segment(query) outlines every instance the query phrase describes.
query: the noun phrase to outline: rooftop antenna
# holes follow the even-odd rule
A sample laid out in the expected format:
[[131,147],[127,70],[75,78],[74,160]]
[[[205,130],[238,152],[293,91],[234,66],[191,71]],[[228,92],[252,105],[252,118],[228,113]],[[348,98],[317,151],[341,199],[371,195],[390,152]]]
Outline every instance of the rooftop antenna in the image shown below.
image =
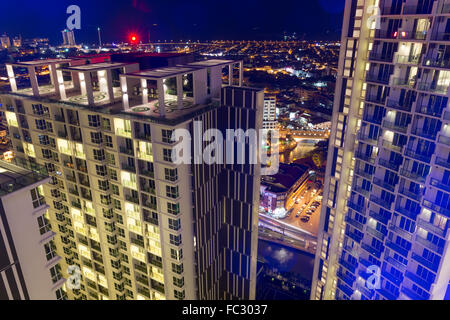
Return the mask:
[[100,27],[97,28],[98,32],[99,46],[100,49],[102,45],[101,36],[101,31]]

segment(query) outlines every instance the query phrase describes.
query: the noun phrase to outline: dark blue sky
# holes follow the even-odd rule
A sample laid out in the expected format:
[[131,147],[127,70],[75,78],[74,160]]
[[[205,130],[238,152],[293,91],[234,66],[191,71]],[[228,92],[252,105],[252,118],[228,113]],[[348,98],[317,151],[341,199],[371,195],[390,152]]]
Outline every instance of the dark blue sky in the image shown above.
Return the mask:
[[102,27],[102,36],[106,42],[126,40],[130,32],[137,31],[146,41],[149,30],[153,40],[177,40],[184,39],[199,40],[232,39],[241,40],[280,39],[283,31],[296,32],[301,35],[305,35],[305,39],[339,39],[343,14],[344,0],[183,0],[23,0],[0,0],[0,33],[6,33],[12,37],[21,34],[24,38],[39,37],[48,37],[55,45],[61,42],[61,30],[65,28],[67,16],[66,9],[71,4],[79,5],[81,9],[81,30],[77,30],[75,34],[77,42],[97,42],[97,26]]

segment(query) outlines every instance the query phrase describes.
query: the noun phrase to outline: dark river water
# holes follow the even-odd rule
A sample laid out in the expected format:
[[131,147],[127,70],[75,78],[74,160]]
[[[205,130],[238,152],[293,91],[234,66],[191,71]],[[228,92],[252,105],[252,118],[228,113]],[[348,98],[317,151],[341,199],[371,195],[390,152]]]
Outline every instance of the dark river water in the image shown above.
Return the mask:
[[276,268],[280,272],[290,272],[295,273],[304,279],[311,280],[312,278],[314,262],[314,256],[308,253],[298,250],[262,240],[259,240],[258,255],[261,260],[264,259],[272,268]]

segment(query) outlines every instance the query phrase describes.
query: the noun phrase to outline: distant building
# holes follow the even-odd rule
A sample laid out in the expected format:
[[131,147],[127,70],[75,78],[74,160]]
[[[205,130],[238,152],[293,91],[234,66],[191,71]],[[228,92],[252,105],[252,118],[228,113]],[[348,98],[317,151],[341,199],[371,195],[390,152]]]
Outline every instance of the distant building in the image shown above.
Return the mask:
[[7,49],[11,47],[11,45],[10,38],[5,34],[1,36],[0,37],[0,44],[2,49]]
[[74,32],[67,29],[66,29],[62,31],[63,43],[63,45],[68,46],[76,46],[75,38],[74,33]]
[[21,37],[15,37],[13,40],[13,46],[17,48],[20,48],[22,45],[22,41]]
[[298,188],[307,183],[309,176],[309,168],[306,166],[298,164],[288,164],[280,163],[279,171],[276,175],[268,176],[263,176],[261,183],[260,206],[269,212],[274,212],[276,209],[285,208],[287,203],[290,198],[298,189]]
[[274,97],[269,97],[264,100],[263,126],[263,129],[275,129],[275,128],[277,124],[276,117],[277,117],[276,112],[276,98]]
[[61,275],[59,262],[61,258],[56,254],[56,247],[53,240],[56,235],[51,229],[48,218],[48,206],[44,199],[42,185],[50,181],[50,177],[44,174],[44,167],[39,173],[28,169],[37,169],[37,165],[28,161],[15,159],[13,164],[0,160],[0,295],[0,300],[47,300],[66,299],[66,294],[64,288],[65,279]]

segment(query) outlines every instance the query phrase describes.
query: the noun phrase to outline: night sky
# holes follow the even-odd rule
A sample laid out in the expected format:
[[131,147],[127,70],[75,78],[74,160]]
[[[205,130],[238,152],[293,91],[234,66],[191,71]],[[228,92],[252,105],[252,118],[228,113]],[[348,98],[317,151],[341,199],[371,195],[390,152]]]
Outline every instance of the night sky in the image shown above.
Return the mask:
[[141,40],[147,41],[149,30],[152,40],[261,40],[266,39],[281,40],[284,31],[297,33],[301,39],[338,40],[340,36],[344,4],[344,0],[186,0],[57,0],[0,0],[0,33],[7,33],[10,37],[21,34],[23,38],[48,37],[53,44],[60,44],[62,37],[60,31],[65,28],[67,17],[66,10],[69,5],[75,4],[81,7],[81,30],[75,30],[76,42],[92,43],[97,41],[97,27],[101,26],[103,42],[125,41],[130,33],[135,32],[139,34]]

